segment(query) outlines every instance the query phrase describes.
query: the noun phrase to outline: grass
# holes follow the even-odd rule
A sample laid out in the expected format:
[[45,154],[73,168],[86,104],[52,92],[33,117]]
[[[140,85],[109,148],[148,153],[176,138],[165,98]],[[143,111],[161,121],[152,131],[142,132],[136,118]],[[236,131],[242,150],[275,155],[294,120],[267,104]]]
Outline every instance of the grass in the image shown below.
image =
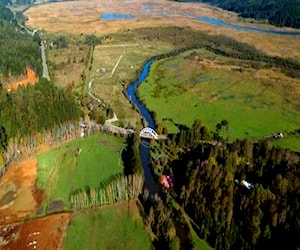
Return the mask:
[[289,149],[296,152],[300,152],[300,135],[296,135],[294,136],[288,136],[273,142],[273,145],[283,148]]
[[[93,63],[89,78],[95,78],[92,89],[93,93],[111,107],[117,115],[121,122],[125,126],[136,127],[141,126],[139,114],[133,109],[127,98],[124,94],[125,86],[130,82],[135,81],[140,71],[142,66],[150,56],[172,50],[173,46],[159,42],[149,43],[140,41],[137,39],[127,41],[125,37],[120,35],[121,36],[114,36],[110,42],[110,44],[103,44],[95,47],[93,58]],[[111,74],[115,66],[121,55],[124,55],[115,70],[113,75],[111,77]],[[100,69],[105,69],[104,74]]]
[[69,142],[47,152],[38,155],[37,183],[37,187],[44,190],[47,197],[47,202],[60,200],[64,201],[65,207],[67,203],[68,205],[70,192],[78,188],[84,188],[88,185],[94,187],[98,186],[101,181],[112,175],[123,171],[123,167],[121,157],[121,152],[124,144],[123,139],[104,134],[96,134],[83,139],[79,139]]
[[[86,63],[88,59],[88,54],[90,49],[88,45],[83,44],[82,38],[78,37],[70,37],[65,35],[68,42],[68,48],[59,48],[49,49],[47,52],[47,57],[49,64],[49,69],[52,78],[55,83],[59,86],[65,88],[70,88],[79,87],[82,83],[82,77],[85,73]],[[48,35],[47,40],[48,44],[57,38]]]
[[97,249],[139,249],[144,250],[151,249],[151,243],[143,226],[142,220],[134,200],[129,203],[125,202],[103,207],[99,210],[87,213],[88,214],[79,214],[73,217],[67,230],[63,248],[67,250],[84,249],[96,250]]
[[[229,123],[228,135],[230,140],[247,137],[255,139],[281,131],[285,132],[292,131],[300,127],[300,113],[297,107],[298,99],[298,87],[292,79],[287,80],[278,73],[277,80],[261,78],[258,71],[241,66],[243,71],[237,71],[235,66],[228,64],[228,59],[219,56],[214,59],[210,56],[206,59],[206,53],[199,49],[196,54],[202,59],[196,62],[190,51],[175,57],[155,62],[151,69],[150,75],[144,84],[138,90],[141,99],[145,101],[147,107],[157,113],[158,122],[163,123],[163,118],[171,118],[175,122],[191,126],[195,119],[199,119],[213,131],[217,123],[225,118]],[[164,123],[170,132],[176,131],[175,126],[170,122]],[[227,137],[227,131],[222,131],[223,135]],[[272,72],[276,75],[277,71]]]

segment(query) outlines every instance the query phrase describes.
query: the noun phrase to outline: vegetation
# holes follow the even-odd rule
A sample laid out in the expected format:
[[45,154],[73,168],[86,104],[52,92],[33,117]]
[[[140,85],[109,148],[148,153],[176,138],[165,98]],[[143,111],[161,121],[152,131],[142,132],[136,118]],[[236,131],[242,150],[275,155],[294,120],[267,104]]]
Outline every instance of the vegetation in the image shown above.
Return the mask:
[[3,5],[2,5],[0,1],[0,20],[12,21],[14,17],[13,13],[7,8]]
[[74,191],[80,189],[84,190],[86,186],[97,187],[101,181],[107,180],[111,176],[123,171],[123,165],[121,161],[121,151],[123,147],[123,139],[104,134],[96,134],[86,138],[74,140],[47,152],[43,153],[38,156],[38,178],[37,187],[44,190],[47,195],[47,199],[45,202],[49,204],[54,201],[63,201],[65,206],[69,207],[70,196]]
[[5,77],[12,76],[17,77],[26,74],[26,67],[31,67],[39,76],[42,71],[42,69],[39,44],[35,41],[33,37],[13,24],[2,21],[0,21],[0,38],[1,42],[0,47],[0,75]]
[[143,177],[137,174],[131,175],[118,174],[110,176],[108,180],[105,180],[97,187],[86,186],[84,190],[79,189],[72,193],[70,197],[72,208],[79,209],[106,205],[138,198],[138,197],[142,190],[143,182]]
[[[265,54],[254,47],[245,43],[239,42],[233,39],[223,35],[211,35],[186,28],[172,27],[165,27],[157,29],[149,28],[143,28],[132,31],[135,37],[148,41],[156,41],[158,40],[165,43],[172,43],[175,49],[159,56],[158,58],[161,58],[173,56],[188,50],[204,48],[219,55],[226,56],[230,58],[234,58],[244,60],[251,60],[251,67],[258,69],[263,69],[278,68],[287,75],[296,78],[300,78],[300,63],[296,60],[270,56]],[[170,37],[172,37],[172,41],[170,41]]]
[[272,24],[279,26],[287,26],[291,27],[300,28],[300,4],[298,0],[268,0],[270,1],[248,0],[241,1],[237,0],[229,0],[225,1],[221,0],[191,0],[193,1],[185,0],[180,0],[180,2],[205,2],[214,4],[222,8],[227,10],[232,11],[239,13],[243,17],[250,18],[254,18],[260,20],[268,20]]
[[156,172],[171,175],[174,180],[174,197],[195,223],[195,229],[198,235],[209,243],[215,249],[263,249],[267,247],[297,249],[300,245],[298,238],[299,232],[299,206],[300,202],[298,193],[300,180],[299,168],[300,164],[298,155],[287,150],[279,149],[272,146],[268,140],[255,143],[247,139],[239,140],[229,144],[220,139],[216,141],[212,138],[217,138],[214,133],[202,134],[205,130],[200,121],[196,121],[191,129],[181,125],[179,133],[170,136],[170,141],[160,142],[159,149],[159,155],[165,155],[162,160],[158,160],[154,154],[153,167]]
[[9,138],[16,137],[20,138],[27,135],[36,134],[56,125],[62,124],[66,121],[79,120],[80,112],[72,96],[71,95],[56,87],[49,81],[42,79],[37,84],[26,87],[20,87],[15,91],[8,92],[4,89],[0,90],[0,104],[1,108],[0,115],[0,122],[4,127]]
[[102,207],[98,210],[85,213],[78,214],[72,218],[67,230],[63,248],[67,250],[82,249],[130,249],[144,249],[142,250],[152,249],[151,244],[143,225],[137,206],[134,200],[129,202],[124,202],[109,206]]
[[[282,132],[286,134],[300,127],[299,112],[297,105],[299,97],[296,93],[297,84],[291,78],[289,83],[286,78],[282,78],[279,85],[280,74],[275,71],[269,73],[274,75],[278,74],[276,82],[261,76],[258,69],[249,70],[252,60],[239,60],[217,55],[206,50],[193,50],[174,57],[156,61],[152,66],[147,80],[138,90],[140,100],[143,100],[148,108],[155,113],[157,124],[164,124],[171,133],[176,131],[176,123],[192,126],[193,120],[199,118],[212,130],[216,130],[231,141],[236,138],[259,138]],[[269,71],[261,71],[264,75]],[[224,119],[224,123],[217,124]]]
[[124,174],[126,175],[130,175],[143,172],[142,171],[142,165],[139,152],[139,142],[138,135],[133,134],[129,134],[131,135],[128,135],[126,143],[128,144],[126,146],[122,153],[122,158],[124,165]]

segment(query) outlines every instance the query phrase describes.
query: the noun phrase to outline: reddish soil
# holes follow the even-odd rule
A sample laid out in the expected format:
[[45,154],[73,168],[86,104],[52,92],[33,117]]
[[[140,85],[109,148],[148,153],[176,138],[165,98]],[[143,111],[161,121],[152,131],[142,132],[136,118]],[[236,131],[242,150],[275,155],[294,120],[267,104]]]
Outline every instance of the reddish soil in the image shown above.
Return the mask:
[[1,203],[0,212],[0,250],[14,249],[18,250],[27,249],[61,249],[65,230],[69,221],[69,214],[65,213],[61,214],[51,215],[42,218],[34,219],[28,219],[28,217],[34,215],[39,205],[43,199],[43,192],[36,189],[37,163],[36,157],[32,157],[23,159],[16,163],[12,163],[9,167],[7,171],[0,180],[0,199]]
[[0,249],[22,250],[41,249],[50,249],[48,250],[57,249],[62,249],[62,246],[64,234],[69,221],[69,214],[65,213],[62,214],[52,215],[42,218],[34,219],[21,224],[12,224],[8,226],[0,226],[0,236],[4,237],[5,241],[2,246],[0,241]]
[[39,79],[36,75],[35,72],[30,68],[28,67],[26,68],[27,74],[28,75],[21,77],[15,81],[8,83],[4,85],[4,88],[8,90],[14,90],[18,88],[20,86],[27,86],[29,84],[33,84],[37,83]]
[[[14,186],[16,189],[16,195],[14,200],[8,204],[0,207],[0,224],[7,223],[24,217],[35,213],[37,205],[37,202],[35,198],[37,195],[32,193],[35,191],[36,175],[37,168],[36,166],[37,162],[35,157],[29,157],[31,158],[24,159],[16,163],[12,163],[9,167],[7,171],[1,179],[0,184],[0,190],[7,190],[9,191],[8,187]],[[0,200],[7,193],[4,192],[0,193]]]

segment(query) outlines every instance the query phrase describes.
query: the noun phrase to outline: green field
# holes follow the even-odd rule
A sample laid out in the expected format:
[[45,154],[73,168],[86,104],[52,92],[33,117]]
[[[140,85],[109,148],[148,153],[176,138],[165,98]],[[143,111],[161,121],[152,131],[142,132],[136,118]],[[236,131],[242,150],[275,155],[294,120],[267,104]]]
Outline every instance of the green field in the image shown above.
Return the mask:
[[39,155],[38,156],[38,167],[37,172],[38,176],[37,187],[44,190],[47,198],[46,201],[49,202],[60,200],[64,201],[65,207],[68,203],[70,193],[76,189],[81,188],[85,188],[85,186],[90,186],[94,187],[98,186],[101,181],[112,175],[123,171],[123,164],[121,158],[121,154],[124,144],[123,139],[113,136],[105,134],[97,134],[81,139],[77,139],[62,145]]
[[129,203],[124,202],[108,206],[105,206],[98,210],[84,214],[82,213],[73,217],[67,230],[63,249],[69,250],[84,249],[94,250],[99,249],[122,249],[127,250],[137,249],[144,250],[151,249],[151,242],[143,226],[143,223],[134,200]]
[[[236,60],[214,55],[203,50],[197,50],[184,53],[175,57],[156,61],[152,66],[148,79],[138,90],[140,99],[144,101],[149,109],[156,112],[158,122],[163,123],[164,118],[173,119],[174,122],[191,126],[195,119],[199,119],[212,130],[215,130],[216,124],[225,119],[229,122],[229,129],[220,132],[230,139],[249,137],[255,139],[281,131],[285,133],[300,128],[300,112],[296,105],[300,102],[294,94],[293,83],[280,82],[276,83],[255,76],[256,70],[244,67],[240,70],[236,70],[238,63],[247,64]],[[174,132],[177,128],[169,121],[164,123],[170,132]],[[195,61],[192,52],[202,59]]]
[[[127,98],[123,92],[128,83],[135,81],[140,71],[143,64],[153,55],[164,53],[173,49],[173,46],[159,41],[153,42],[141,41],[135,38],[127,41],[126,38],[122,37],[115,37],[111,44],[105,44],[97,45],[94,50],[92,67],[89,73],[89,79],[95,78],[92,88],[93,93],[111,107],[117,115],[119,119],[124,127],[130,126],[131,127],[141,126],[141,120],[139,114],[135,111]],[[117,63],[121,55],[122,57],[118,64]]]
[[273,142],[273,144],[282,148],[286,148],[297,152],[300,152],[300,135],[297,135],[293,136],[288,136],[277,141]]

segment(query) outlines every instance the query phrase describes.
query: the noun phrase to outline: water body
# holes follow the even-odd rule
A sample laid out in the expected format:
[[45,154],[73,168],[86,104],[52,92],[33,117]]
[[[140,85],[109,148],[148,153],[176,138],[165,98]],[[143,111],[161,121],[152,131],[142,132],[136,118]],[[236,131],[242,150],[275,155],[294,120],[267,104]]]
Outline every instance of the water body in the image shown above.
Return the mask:
[[101,18],[101,19],[106,20],[111,20],[126,19],[130,19],[135,18],[135,16],[130,14],[116,13],[102,13]]
[[[127,89],[126,92],[127,96],[132,102],[139,110],[141,114],[146,121],[148,125],[148,127],[155,129],[155,124],[150,113],[146,107],[140,103],[136,96],[135,92],[139,85],[145,80],[149,73],[150,67],[154,60],[155,59],[151,58],[145,64],[143,68],[136,81],[132,83],[129,84]],[[145,186],[149,191],[151,193],[156,193],[159,191],[160,187],[159,185],[154,178],[152,174],[152,171],[149,163],[150,155],[150,149],[145,142],[142,141],[140,145],[140,155],[144,171],[145,179]]]
[[300,36],[300,32],[292,31],[285,31],[273,30],[258,28],[248,26],[244,26],[228,23],[221,20],[207,17],[203,16],[197,18],[199,21],[204,22],[215,25],[219,26],[233,29],[241,31],[246,31],[258,33],[262,33],[280,35],[299,36]]

